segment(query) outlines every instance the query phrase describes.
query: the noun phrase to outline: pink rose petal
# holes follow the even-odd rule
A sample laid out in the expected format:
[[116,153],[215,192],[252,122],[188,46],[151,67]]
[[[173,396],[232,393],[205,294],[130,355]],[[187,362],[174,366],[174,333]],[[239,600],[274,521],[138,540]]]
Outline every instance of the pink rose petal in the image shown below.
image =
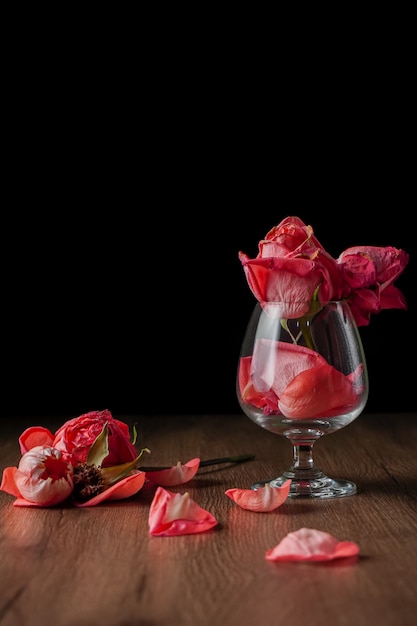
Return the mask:
[[200,465],[200,458],[194,458],[184,464],[178,461],[177,465],[167,469],[156,471],[147,472],[147,478],[159,486],[177,486],[185,483],[189,481],[194,477],[198,470]]
[[21,496],[20,492],[17,487],[15,481],[15,476],[17,471],[17,467],[6,467],[3,471],[2,477],[2,481],[0,486],[0,490],[1,490],[13,496],[17,497]]
[[80,503],[75,501],[74,505],[80,508],[95,506],[107,500],[118,500],[127,498],[132,496],[140,490],[144,484],[146,476],[145,472],[142,472],[138,470],[134,470],[134,472],[105,490],[96,496],[85,502]]
[[25,429],[19,438],[19,444],[22,456],[32,448],[36,446],[52,446],[54,436],[50,430],[44,427],[40,426],[36,426]]
[[314,529],[304,527],[294,532],[288,534],[273,548],[266,552],[266,559],[272,561],[327,561],[339,558],[356,556],[359,552],[359,547],[355,542],[345,541],[340,541],[335,537],[329,533]]
[[173,536],[200,533],[211,529],[218,523],[215,517],[210,513],[199,506],[190,496],[188,492],[183,494],[169,492],[162,487],[158,486],[151,504],[149,512],[149,531],[151,535],[158,536]]
[[244,509],[256,512],[269,512],[276,509],[284,503],[288,496],[292,480],[288,479],[281,487],[272,487],[267,483],[264,487],[260,487],[256,490],[252,489],[241,489],[235,488],[229,489],[224,493],[239,506]]

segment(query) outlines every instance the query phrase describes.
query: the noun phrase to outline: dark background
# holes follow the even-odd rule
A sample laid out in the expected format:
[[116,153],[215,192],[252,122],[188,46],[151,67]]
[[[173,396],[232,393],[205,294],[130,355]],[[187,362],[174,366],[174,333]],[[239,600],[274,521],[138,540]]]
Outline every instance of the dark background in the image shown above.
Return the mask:
[[115,43],[108,30],[78,27],[74,32],[55,30],[29,40],[30,25],[20,25],[4,75],[3,179],[1,225],[1,417],[60,415],[71,417],[92,410],[109,408],[114,415],[131,414],[240,412],[235,395],[235,375],[241,340],[255,302],[238,259],[239,249],[255,257],[258,241],[287,215],[296,215],[312,226],[320,242],[335,257],[352,245],[396,246],[410,253],[410,263],[396,284],[408,299],[408,311],[382,311],[361,332],[369,368],[370,390],[368,412],[415,411],[417,331],[415,216],[415,104],[409,39],[396,30],[395,40],[383,30],[355,29],[354,46],[350,34],[336,33],[301,49],[295,39],[290,50],[278,37],[260,37],[256,45],[247,31],[217,28],[167,40],[168,22],[150,29],[154,38],[120,36]]

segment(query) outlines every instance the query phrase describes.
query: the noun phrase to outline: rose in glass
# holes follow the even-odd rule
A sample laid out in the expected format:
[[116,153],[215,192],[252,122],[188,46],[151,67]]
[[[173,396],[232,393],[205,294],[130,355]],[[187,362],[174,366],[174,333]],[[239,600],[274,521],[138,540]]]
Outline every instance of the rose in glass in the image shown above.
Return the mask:
[[238,252],[250,288],[259,302],[279,302],[288,304],[288,310],[282,312],[287,319],[299,318],[309,313],[316,312],[331,300],[338,298],[341,286],[341,274],[337,261],[326,252],[314,235],[311,226],[307,226],[297,217],[288,217],[268,232],[264,239],[258,243],[259,252],[256,258],[251,259],[246,253]]
[[392,247],[357,246],[346,249],[339,257],[338,263],[342,271],[343,279],[343,291],[342,296],[348,300],[357,325],[362,326],[369,324],[371,314],[386,309],[407,309],[407,304],[405,298],[401,291],[393,284],[408,264],[409,256],[405,251]]

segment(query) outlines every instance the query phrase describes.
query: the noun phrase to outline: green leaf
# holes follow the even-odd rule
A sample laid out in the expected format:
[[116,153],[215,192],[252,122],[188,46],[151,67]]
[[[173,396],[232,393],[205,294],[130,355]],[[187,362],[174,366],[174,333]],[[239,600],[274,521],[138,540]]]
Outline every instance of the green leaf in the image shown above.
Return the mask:
[[98,436],[90,448],[88,454],[87,459],[87,463],[91,465],[95,465],[96,467],[100,467],[104,459],[108,456],[109,452],[108,443],[108,422],[106,422],[103,427],[102,432]]
[[128,475],[129,475],[132,470],[136,468],[140,459],[144,452],[150,453],[150,450],[147,448],[143,448],[140,453],[133,461],[115,466],[103,468],[101,468],[101,474],[104,479],[106,487],[108,487],[116,483]]

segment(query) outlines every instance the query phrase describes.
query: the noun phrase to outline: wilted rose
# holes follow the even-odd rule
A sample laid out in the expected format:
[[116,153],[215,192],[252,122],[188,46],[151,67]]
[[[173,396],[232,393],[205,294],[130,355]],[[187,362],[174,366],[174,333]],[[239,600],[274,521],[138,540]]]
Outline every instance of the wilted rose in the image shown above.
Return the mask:
[[393,247],[357,246],[346,249],[339,257],[338,263],[342,271],[343,279],[343,295],[348,301],[357,325],[364,326],[369,324],[371,314],[377,313],[385,309],[407,309],[407,303],[403,294],[393,283],[401,275],[408,263],[410,257],[405,251]]
[[332,299],[337,299],[340,290],[341,280],[340,269],[336,261],[324,249],[314,236],[312,226],[307,226],[297,217],[288,217],[277,226],[271,229],[258,245],[259,253],[254,259],[242,252],[238,253],[250,288],[259,302],[280,302],[286,304],[287,310],[281,312],[281,316],[288,319],[301,317],[309,313],[312,303],[316,309],[325,305]]
[[118,465],[134,460],[137,456],[137,452],[130,440],[129,428],[127,424],[114,418],[109,410],[93,411],[67,421],[57,430],[52,444],[54,448],[70,455],[74,464],[86,461],[90,447],[103,430],[104,425],[108,423],[108,443],[109,455],[103,460],[102,467],[108,467]]

